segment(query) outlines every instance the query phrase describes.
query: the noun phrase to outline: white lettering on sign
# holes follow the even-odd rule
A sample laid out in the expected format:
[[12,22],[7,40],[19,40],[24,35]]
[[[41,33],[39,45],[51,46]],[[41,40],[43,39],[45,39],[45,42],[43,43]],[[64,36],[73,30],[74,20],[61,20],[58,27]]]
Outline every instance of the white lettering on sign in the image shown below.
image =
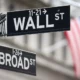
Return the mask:
[[29,27],[33,27],[31,28],[35,29],[35,26],[32,18],[31,15],[28,19],[26,27],[26,31]]
[[65,13],[56,13],[55,16],[55,20],[60,20],[61,19],[62,21]]
[[[32,27],[32,29],[36,29],[37,28],[37,29],[41,29],[46,27],[46,28],[54,27],[54,24],[51,24],[49,23],[49,15],[47,14],[47,15],[45,15],[45,18],[46,18],[46,25],[43,24],[43,25],[40,25],[40,21],[41,20],[39,15],[36,16],[36,24],[34,23],[33,18],[32,16],[29,16],[29,17],[26,23],[26,28],[24,27],[25,26],[25,20],[26,20],[26,17],[24,17],[21,19],[20,17],[17,19],[17,18],[13,18],[15,29],[17,31],[20,29],[22,31],[22,30],[28,30],[29,29],[29,27]],[[56,19],[58,18],[58,15],[55,16],[56,17]],[[25,28],[25,29],[24,29]]]
[[0,64],[3,65],[4,65],[5,61],[4,59],[4,55],[3,52],[0,52]]
[[0,52],[0,65],[4,65],[16,68],[20,68],[26,70],[28,70],[30,68],[30,64],[31,65],[35,66],[36,64],[36,63],[35,59],[30,58],[29,60],[27,57],[22,57],[22,51],[12,49],[14,50],[11,52],[13,52],[12,55],[8,53],[6,53]]
[[37,18],[37,27],[38,29],[43,28],[45,28],[44,25],[40,25],[40,19],[38,15]]
[[54,24],[49,24],[49,17],[50,16],[46,15],[46,25],[47,29],[49,27],[54,27]]
[[24,16],[21,22],[21,18],[18,18],[18,22],[15,17],[14,19],[13,17],[15,28],[15,30],[18,31],[20,25],[20,29],[23,30],[24,30],[25,17]]

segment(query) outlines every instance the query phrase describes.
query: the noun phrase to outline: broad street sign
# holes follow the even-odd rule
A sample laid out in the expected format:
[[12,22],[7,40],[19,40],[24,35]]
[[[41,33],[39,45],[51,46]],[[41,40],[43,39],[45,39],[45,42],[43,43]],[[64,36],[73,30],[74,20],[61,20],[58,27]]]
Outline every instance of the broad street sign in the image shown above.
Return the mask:
[[0,69],[4,69],[13,71],[23,73],[32,75],[36,76],[36,55],[30,52],[26,52],[18,49],[11,48],[0,46]]
[[2,30],[2,35],[12,36],[19,35],[29,34],[42,33],[48,32],[61,31],[70,30],[70,6],[64,6],[60,7],[56,7],[46,8],[27,10],[21,11],[7,12],[6,17],[5,16],[6,20],[5,25],[0,24],[0,27],[2,27],[1,30],[2,28],[1,32]]

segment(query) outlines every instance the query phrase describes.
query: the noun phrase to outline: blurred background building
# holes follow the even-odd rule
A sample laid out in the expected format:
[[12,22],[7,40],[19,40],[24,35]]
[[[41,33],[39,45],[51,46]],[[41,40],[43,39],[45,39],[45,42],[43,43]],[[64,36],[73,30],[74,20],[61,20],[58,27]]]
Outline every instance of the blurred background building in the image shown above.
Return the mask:
[[[37,75],[36,77],[25,74],[17,73],[5,70],[1,70],[0,68],[0,80],[75,80],[75,76],[74,72],[73,63],[71,52],[66,39],[63,32],[52,32],[50,33],[45,33],[30,35],[26,35],[10,37],[0,37],[0,45],[7,46],[11,47],[16,48],[22,49],[27,51],[31,51],[35,53],[36,53],[37,57]],[[22,10],[34,8],[49,7],[61,6],[66,5],[71,5],[71,18],[74,17],[78,17],[80,14],[79,8],[80,6],[79,0],[0,0],[0,12],[6,13],[8,11]],[[74,12],[75,10],[75,14]]]

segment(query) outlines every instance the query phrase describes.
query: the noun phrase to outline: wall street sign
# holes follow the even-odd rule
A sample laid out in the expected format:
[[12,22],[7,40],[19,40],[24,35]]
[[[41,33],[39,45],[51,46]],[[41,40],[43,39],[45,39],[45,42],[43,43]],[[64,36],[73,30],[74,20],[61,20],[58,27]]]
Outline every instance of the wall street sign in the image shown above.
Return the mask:
[[6,20],[7,22],[6,23],[7,27],[6,25],[7,28],[2,27],[6,30],[2,30],[3,34],[7,34],[7,36],[12,36],[19,35],[30,34],[41,33],[48,32],[61,31],[70,30],[70,6],[63,6],[61,7],[56,7],[46,8],[27,10],[21,11],[7,12],[6,17],[7,17]]

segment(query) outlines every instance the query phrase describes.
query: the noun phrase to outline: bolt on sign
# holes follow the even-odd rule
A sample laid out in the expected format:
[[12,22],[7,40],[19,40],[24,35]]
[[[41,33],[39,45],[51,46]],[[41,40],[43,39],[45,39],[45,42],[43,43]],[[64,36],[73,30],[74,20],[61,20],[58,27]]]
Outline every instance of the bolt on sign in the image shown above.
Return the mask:
[[36,76],[36,55],[30,52],[27,52],[17,49],[10,48],[6,47],[0,46],[0,69],[10,70],[13,71],[23,73],[32,75]]
[[46,8],[27,10],[21,11],[7,12],[6,16],[3,15],[5,14],[1,14],[1,20],[5,19],[4,21],[0,23],[0,31],[2,34],[3,35],[11,36],[20,35],[28,34],[41,33],[48,32],[59,31],[70,30],[70,6],[63,6],[61,7],[56,7]]

